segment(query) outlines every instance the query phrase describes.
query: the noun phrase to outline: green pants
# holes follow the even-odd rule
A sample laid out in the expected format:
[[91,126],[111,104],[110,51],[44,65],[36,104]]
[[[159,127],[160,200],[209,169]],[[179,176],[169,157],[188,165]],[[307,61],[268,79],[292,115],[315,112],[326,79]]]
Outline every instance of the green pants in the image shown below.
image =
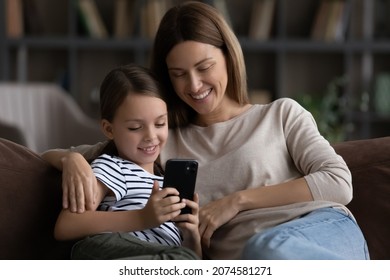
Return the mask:
[[95,260],[129,259],[138,260],[189,260],[200,259],[191,249],[179,246],[168,246],[150,242],[143,241],[127,233],[105,233],[88,237],[76,243],[72,250],[72,259]]

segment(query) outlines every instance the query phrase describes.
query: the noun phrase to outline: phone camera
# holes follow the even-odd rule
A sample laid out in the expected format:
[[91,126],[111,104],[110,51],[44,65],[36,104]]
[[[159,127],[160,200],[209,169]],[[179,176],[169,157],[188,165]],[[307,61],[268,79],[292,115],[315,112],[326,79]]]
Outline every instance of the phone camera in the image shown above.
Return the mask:
[[192,173],[196,172],[197,167],[195,163],[189,163],[186,167],[186,171],[190,173]]

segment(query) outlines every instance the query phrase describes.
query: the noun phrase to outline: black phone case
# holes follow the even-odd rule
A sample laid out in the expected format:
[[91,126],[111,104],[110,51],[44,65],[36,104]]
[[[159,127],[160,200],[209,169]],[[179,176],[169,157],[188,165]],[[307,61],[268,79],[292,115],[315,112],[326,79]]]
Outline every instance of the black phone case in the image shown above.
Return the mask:
[[[198,162],[194,160],[190,159],[171,159],[166,162],[164,179],[163,188],[168,187],[173,187],[177,189],[180,194],[180,198],[185,198],[191,200],[193,200],[194,193],[196,181],[198,166]],[[191,213],[191,210],[188,206],[181,210],[181,214]]]

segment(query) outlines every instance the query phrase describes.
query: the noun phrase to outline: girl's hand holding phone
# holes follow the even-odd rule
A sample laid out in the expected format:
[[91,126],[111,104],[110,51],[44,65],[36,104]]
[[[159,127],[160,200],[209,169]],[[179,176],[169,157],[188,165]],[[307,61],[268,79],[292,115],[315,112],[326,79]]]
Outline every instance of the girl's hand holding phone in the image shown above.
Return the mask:
[[155,181],[153,187],[152,192],[148,201],[144,208],[142,210],[143,219],[147,224],[145,228],[151,228],[159,226],[163,223],[167,221],[172,220],[180,214],[181,210],[186,206],[185,202],[180,201],[179,192],[174,188],[167,188],[160,190],[159,185],[157,181]]

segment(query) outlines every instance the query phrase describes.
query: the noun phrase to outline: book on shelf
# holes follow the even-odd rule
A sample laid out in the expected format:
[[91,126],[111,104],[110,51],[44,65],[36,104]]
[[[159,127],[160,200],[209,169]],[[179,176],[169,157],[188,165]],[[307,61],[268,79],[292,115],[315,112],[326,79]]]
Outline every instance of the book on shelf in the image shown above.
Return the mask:
[[260,0],[258,1],[254,1],[250,21],[248,36],[250,39],[259,40],[266,40],[270,38],[275,11],[276,1],[274,0]]
[[113,22],[114,30],[113,34],[115,38],[119,38],[122,39],[131,37],[133,34],[135,29],[136,9],[136,0],[115,0],[114,7],[114,13]]
[[314,21],[311,32],[311,38],[314,40],[318,40],[320,41],[324,39],[324,36],[326,28],[328,17],[328,16],[330,9],[331,2],[329,1],[322,1],[317,11]]
[[21,0],[7,0],[6,3],[6,33],[9,38],[19,38],[24,36],[24,22],[23,5],[23,1]]
[[156,33],[161,20],[165,13],[174,3],[170,0],[146,0],[142,2],[140,9],[140,29],[141,37],[153,39]]
[[342,4],[340,8],[342,11],[337,25],[336,26],[335,39],[339,41],[344,40],[346,38],[350,20],[352,8],[351,7],[351,1],[347,0],[342,3]]
[[221,13],[225,20],[232,29],[233,27],[232,22],[228,7],[227,8],[227,4],[225,0],[213,0],[212,3],[213,6]]
[[265,89],[254,89],[249,91],[249,98],[251,103],[254,104],[267,104],[271,102],[272,101],[272,97],[271,92]]
[[44,25],[42,19],[42,14],[38,6],[38,5],[42,4],[39,1],[35,0],[23,0],[23,8],[25,27],[25,33],[31,35],[42,35],[45,31],[44,29]]
[[349,20],[350,8],[349,1],[343,0],[322,0],[319,7],[312,27],[311,34],[311,38],[316,41],[335,42],[344,40],[346,35],[346,31],[348,24]]
[[78,0],[78,6],[79,12],[81,19],[82,24],[86,30],[89,36],[95,38],[103,39],[108,37],[108,32],[103,20],[99,12],[96,2],[93,0]]
[[386,0],[378,0],[375,2],[374,9],[375,18],[373,21],[374,37],[377,38],[386,39],[390,37],[390,21],[388,17],[390,13],[390,1]]

